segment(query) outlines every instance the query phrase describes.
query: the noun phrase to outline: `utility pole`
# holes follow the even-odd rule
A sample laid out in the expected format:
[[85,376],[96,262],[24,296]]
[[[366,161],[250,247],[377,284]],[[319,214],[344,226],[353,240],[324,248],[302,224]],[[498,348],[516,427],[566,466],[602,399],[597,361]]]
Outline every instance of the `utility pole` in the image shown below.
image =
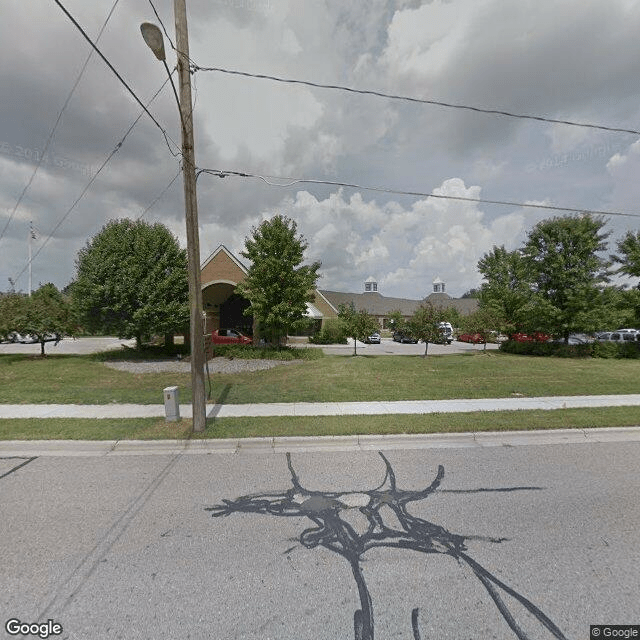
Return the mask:
[[206,425],[205,383],[204,374],[205,363],[204,342],[204,331],[202,321],[202,297],[200,267],[200,258],[194,145],[187,20],[185,0],[174,0],[178,78],[179,82],[180,109],[182,136],[183,167],[188,264],[190,309],[191,374],[192,390],[193,432],[204,432]]

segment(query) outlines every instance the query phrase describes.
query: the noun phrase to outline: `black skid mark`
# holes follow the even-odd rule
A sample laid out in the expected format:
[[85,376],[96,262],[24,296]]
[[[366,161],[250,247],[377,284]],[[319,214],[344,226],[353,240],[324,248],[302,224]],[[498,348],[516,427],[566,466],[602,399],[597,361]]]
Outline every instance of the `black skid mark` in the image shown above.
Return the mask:
[[[398,488],[394,471],[386,456],[378,452],[385,465],[385,475],[381,484],[373,489],[362,491],[327,492],[310,490],[302,485],[292,464],[290,452],[285,455],[292,485],[289,489],[242,496],[233,500],[224,499],[222,504],[206,508],[215,517],[228,516],[234,513],[254,513],[287,517],[305,517],[314,524],[303,530],[297,541],[307,549],[322,547],[343,557],[349,563],[358,591],[360,606],[354,613],[354,640],[374,640],[374,626],[373,605],[361,567],[366,552],[373,548],[405,549],[426,554],[437,554],[449,556],[468,566],[484,587],[507,624],[519,640],[529,639],[502,598],[501,591],[513,597],[521,604],[558,640],[567,640],[561,630],[533,603],[500,580],[467,554],[466,540],[480,540],[496,544],[504,542],[506,538],[490,538],[474,535],[462,535],[453,533],[439,525],[412,515],[407,508],[410,503],[424,500],[440,489],[445,474],[443,465],[439,465],[437,473],[430,485],[420,490],[403,490]],[[352,525],[341,517],[342,512],[355,508],[364,516],[368,524],[364,533],[358,533]],[[440,490],[453,493],[504,492],[542,490],[541,486],[449,490]],[[418,622],[419,608],[414,608],[411,613],[412,640],[421,640]],[[385,522],[383,506],[392,510],[395,522],[389,524]],[[366,504],[354,507],[350,496]]]

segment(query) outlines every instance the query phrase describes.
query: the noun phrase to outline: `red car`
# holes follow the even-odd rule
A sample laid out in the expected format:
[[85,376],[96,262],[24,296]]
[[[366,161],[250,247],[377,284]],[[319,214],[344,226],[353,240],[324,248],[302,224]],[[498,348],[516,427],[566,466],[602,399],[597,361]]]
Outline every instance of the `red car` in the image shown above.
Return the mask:
[[484,343],[485,341],[484,337],[479,333],[475,333],[473,334],[460,334],[457,338],[458,341],[476,344]]
[[252,339],[235,330],[227,329],[220,329],[212,331],[212,344],[252,344]]
[[535,332],[531,334],[520,333],[516,333],[511,335],[511,339],[518,342],[546,342],[550,339],[549,335],[539,332]]

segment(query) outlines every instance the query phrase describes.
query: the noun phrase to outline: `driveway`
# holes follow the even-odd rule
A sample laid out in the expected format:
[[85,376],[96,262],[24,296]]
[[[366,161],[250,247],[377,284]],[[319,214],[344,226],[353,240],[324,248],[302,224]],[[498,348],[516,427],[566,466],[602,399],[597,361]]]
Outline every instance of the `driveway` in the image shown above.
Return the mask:
[[[394,341],[390,338],[382,338],[381,344],[367,344],[357,341],[357,353],[363,355],[423,355],[426,346],[422,343],[414,344],[402,344]],[[451,345],[429,344],[428,355],[457,354],[483,350],[485,345],[477,345],[455,341]],[[329,355],[351,355],[353,351],[353,343],[351,339],[348,345],[323,345],[322,350]],[[487,351],[498,349],[499,344],[486,344]]]

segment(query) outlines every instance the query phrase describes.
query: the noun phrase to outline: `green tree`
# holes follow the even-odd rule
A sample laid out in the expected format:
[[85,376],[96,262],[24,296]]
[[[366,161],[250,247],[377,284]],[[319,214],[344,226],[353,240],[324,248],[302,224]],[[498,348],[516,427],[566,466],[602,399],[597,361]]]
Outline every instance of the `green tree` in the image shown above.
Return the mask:
[[37,337],[41,347],[41,355],[45,356],[45,344],[54,336],[58,339],[73,333],[72,318],[69,302],[52,283],[44,284],[30,296],[24,299],[21,332]]
[[463,319],[463,328],[465,333],[478,334],[482,335],[485,351],[487,342],[491,340],[492,332],[499,331],[503,323],[503,318],[498,314],[494,308],[488,306],[477,310],[473,313]]
[[495,246],[490,253],[485,254],[478,264],[478,269],[485,279],[479,291],[480,307],[490,309],[494,316],[500,319],[500,329],[506,333],[512,333],[522,322],[525,316],[523,309],[531,297],[531,290],[524,261],[520,251],[507,251],[504,246],[499,247]]
[[407,322],[399,309],[389,311],[387,315],[389,328],[394,332],[402,332],[406,330],[406,326]]
[[14,332],[20,333],[25,311],[26,301],[26,296],[22,294],[12,292],[0,295],[0,339],[8,339],[9,335]]
[[72,288],[73,304],[80,320],[87,330],[114,334],[124,338],[135,338],[137,347],[142,345],[143,338],[156,334],[183,333],[189,324],[187,262],[186,251],[180,248],[177,240],[166,227],[158,223],[152,224],[139,220],[122,219],[109,222],[78,254],[76,261],[77,276]]
[[609,268],[611,263],[600,255],[606,248],[606,240],[609,234],[602,231],[605,221],[601,218],[581,214],[580,216],[552,218],[538,223],[530,232],[522,253],[527,275],[537,299],[542,303],[540,312],[537,316],[540,324],[537,328],[563,337],[566,343],[571,332],[592,331],[598,329],[600,292],[610,276]]
[[338,316],[343,323],[345,328],[346,335],[352,338],[354,342],[354,355],[357,355],[357,340],[363,341],[371,334],[379,330],[379,325],[378,320],[364,309],[356,310],[352,302],[350,305],[340,305]]
[[408,331],[413,337],[424,342],[425,346],[424,356],[427,357],[429,343],[437,343],[442,342],[442,333],[438,325],[444,319],[445,315],[443,310],[435,307],[429,303],[422,303],[415,311],[413,315],[408,322]]
[[621,264],[618,272],[634,277],[640,278],[640,231],[635,233],[629,231],[622,239],[617,242],[618,255],[611,256],[613,260]]
[[265,331],[270,339],[279,344],[282,337],[287,335],[291,328],[303,319],[307,311],[306,303],[313,301],[320,262],[315,262],[310,265],[302,265],[304,254],[308,244],[303,237],[298,235],[296,222],[282,215],[278,215],[252,229],[251,236],[245,239],[245,250],[240,254],[252,262],[244,281],[238,285],[236,291],[250,301],[250,305],[245,311],[245,315],[252,315],[259,325],[261,331]]

